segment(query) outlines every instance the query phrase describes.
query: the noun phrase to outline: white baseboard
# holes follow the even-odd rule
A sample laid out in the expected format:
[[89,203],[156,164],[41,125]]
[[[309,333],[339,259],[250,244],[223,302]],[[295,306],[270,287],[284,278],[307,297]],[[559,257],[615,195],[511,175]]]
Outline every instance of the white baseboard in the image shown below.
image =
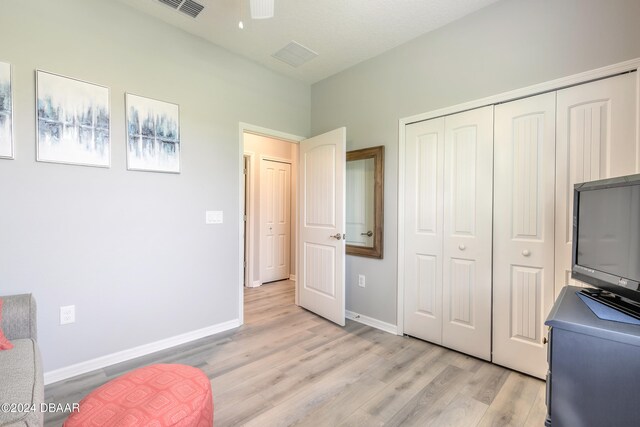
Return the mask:
[[260,280],[256,280],[251,283],[250,287],[254,287],[252,288],[258,287],[262,285],[262,282]]
[[289,280],[294,281],[296,281],[296,275],[294,274],[290,274],[289,279]]
[[240,321],[237,319],[225,322],[150,343],[93,359],[44,373],[44,384],[47,385],[102,368],[173,347],[179,345],[235,328],[240,326]]
[[397,335],[397,326],[363,315],[347,310],[346,309],[345,314],[346,318],[353,320],[360,323],[364,324],[391,334]]

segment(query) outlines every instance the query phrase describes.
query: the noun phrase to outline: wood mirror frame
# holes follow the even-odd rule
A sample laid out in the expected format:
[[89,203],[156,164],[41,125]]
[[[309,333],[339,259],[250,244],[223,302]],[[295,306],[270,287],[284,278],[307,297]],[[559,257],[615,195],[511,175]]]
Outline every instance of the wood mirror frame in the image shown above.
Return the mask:
[[384,227],[383,214],[384,206],[383,202],[384,192],[384,146],[378,146],[369,148],[350,151],[346,153],[346,162],[360,160],[373,159],[374,163],[374,212],[373,227],[374,225],[373,247],[346,244],[346,254],[360,256],[383,259],[383,237]]

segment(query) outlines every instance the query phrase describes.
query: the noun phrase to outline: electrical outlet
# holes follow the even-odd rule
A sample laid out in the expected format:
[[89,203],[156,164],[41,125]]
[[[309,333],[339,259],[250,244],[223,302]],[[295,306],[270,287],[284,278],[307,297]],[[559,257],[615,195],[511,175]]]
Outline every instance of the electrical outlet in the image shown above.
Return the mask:
[[60,309],[60,325],[63,325],[70,324],[75,322],[75,305],[72,305],[68,306],[61,306]]
[[358,286],[364,288],[366,283],[365,278],[365,276],[361,274],[359,274],[358,277]]

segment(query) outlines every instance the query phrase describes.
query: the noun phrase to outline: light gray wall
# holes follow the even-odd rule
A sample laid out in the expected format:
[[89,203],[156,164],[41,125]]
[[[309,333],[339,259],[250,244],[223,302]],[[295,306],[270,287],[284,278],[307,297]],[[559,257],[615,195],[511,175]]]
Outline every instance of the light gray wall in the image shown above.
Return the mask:
[[[505,0],[320,82],[312,85],[312,135],[346,125],[348,150],[385,144],[385,244],[383,261],[347,256],[347,309],[396,325],[397,259],[398,119],[519,88],[634,58],[640,57],[640,0]],[[357,273],[367,274],[367,288],[358,288]]]
[[[23,0],[2,2],[0,17],[0,61],[12,62],[14,77],[16,160],[0,160],[0,292],[34,292],[39,306],[39,335],[46,372],[58,368],[238,318],[239,272],[239,121],[298,135],[310,134],[310,86],[285,78],[112,0]],[[112,168],[106,169],[35,162],[35,68],[105,85],[111,88]],[[181,119],[182,171],[180,175],[126,171],[124,91],[180,104]],[[76,304],[77,323],[59,327],[59,306]],[[204,225],[205,210],[224,210],[224,225]]]

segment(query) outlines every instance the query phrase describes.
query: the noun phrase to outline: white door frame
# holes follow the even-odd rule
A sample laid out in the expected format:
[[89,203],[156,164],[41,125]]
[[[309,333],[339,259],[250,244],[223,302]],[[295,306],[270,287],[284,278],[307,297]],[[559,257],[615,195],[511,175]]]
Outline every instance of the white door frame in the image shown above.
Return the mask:
[[[239,166],[239,173],[238,177],[239,187],[239,253],[238,274],[239,310],[238,317],[240,325],[244,324],[244,268],[243,264],[244,260],[244,226],[242,214],[244,216],[244,187],[243,183],[244,175],[244,133],[250,133],[293,143],[298,143],[307,138],[242,122],[239,122],[239,152],[238,156]],[[298,303],[297,282],[296,283],[295,300],[296,304]],[[295,212],[295,218],[291,218],[297,225],[297,206]],[[298,268],[298,259],[296,256],[296,273]],[[297,239],[296,241],[296,254],[297,252]],[[251,161],[255,157],[250,157]]]
[[244,262],[246,262],[246,277],[244,286],[249,287],[254,287],[253,278],[253,268],[254,256],[253,251],[247,251],[246,242],[254,240],[254,222],[248,220],[253,217],[254,202],[253,204],[255,189],[253,183],[253,176],[251,172],[255,161],[255,153],[251,151],[248,151],[243,154],[248,160],[246,174],[244,178],[247,182],[245,186],[249,194],[243,193],[243,195],[245,202],[245,209],[244,214],[249,222],[246,227],[246,235],[243,239],[243,253],[245,257]]
[[[472,101],[412,116],[399,119],[398,162],[398,222],[397,226],[398,244],[397,275],[397,335],[404,335],[404,249],[404,206],[405,200],[403,191],[405,183],[405,126],[412,123],[418,122],[482,107],[497,104],[577,85],[627,72],[636,71],[636,99],[637,111],[640,116],[640,58],[631,60],[573,75],[530,86]],[[640,170],[640,117],[637,119],[636,139],[637,154],[636,159],[636,170]]]
[[249,233],[247,219],[248,221],[249,201],[247,195],[251,193],[251,189],[249,186],[250,173],[249,175],[250,161],[250,155],[246,152],[243,157],[243,178],[244,198],[243,196],[244,204],[242,222],[244,226],[243,233],[244,233],[243,246],[243,280],[245,288],[248,284],[249,278],[249,266],[247,262],[249,255],[247,252],[248,245],[246,243]]

